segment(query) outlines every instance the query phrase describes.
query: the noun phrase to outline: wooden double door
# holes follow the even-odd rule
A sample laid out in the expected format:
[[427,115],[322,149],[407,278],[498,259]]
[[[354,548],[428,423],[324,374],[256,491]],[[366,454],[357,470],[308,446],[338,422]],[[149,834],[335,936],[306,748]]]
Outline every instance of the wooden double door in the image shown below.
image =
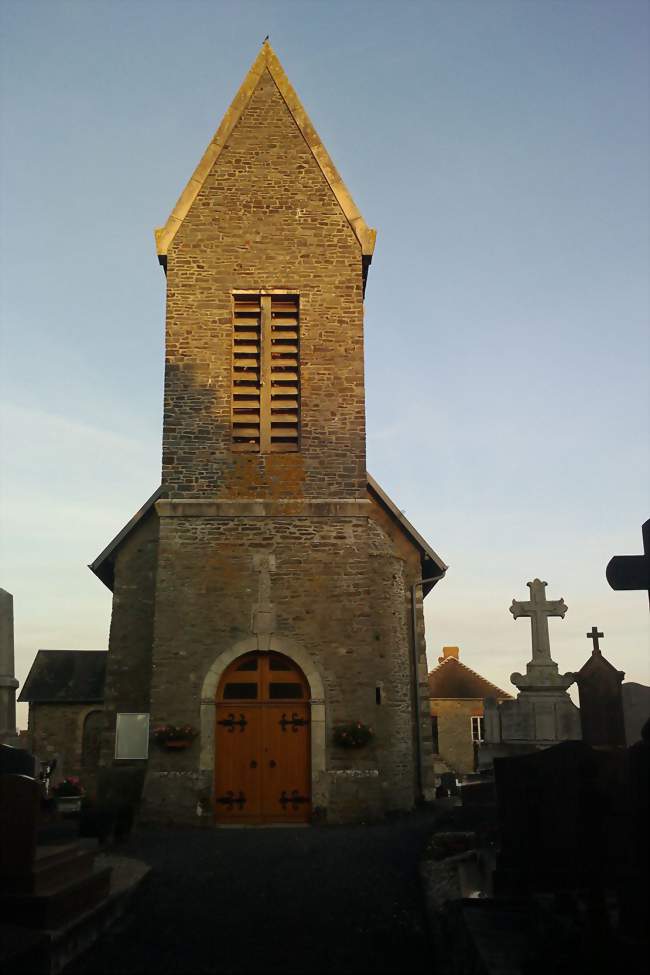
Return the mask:
[[310,780],[310,720],[307,683],[302,673],[288,658],[272,653],[255,653],[245,655],[234,662],[223,676],[218,693],[216,713],[215,756],[215,818],[218,823],[260,823],[305,822],[309,820],[311,809]]

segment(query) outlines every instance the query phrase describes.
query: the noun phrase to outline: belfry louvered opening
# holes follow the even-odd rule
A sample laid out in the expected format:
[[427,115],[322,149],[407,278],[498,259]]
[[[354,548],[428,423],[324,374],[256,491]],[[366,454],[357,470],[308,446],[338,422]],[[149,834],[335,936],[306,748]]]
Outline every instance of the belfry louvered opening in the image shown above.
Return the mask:
[[232,444],[234,450],[266,453],[295,451],[299,449],[300,396],[299,347],[299,301],[297,295],[237,293],[233,297],[234,319],[233,338],[232,423]]

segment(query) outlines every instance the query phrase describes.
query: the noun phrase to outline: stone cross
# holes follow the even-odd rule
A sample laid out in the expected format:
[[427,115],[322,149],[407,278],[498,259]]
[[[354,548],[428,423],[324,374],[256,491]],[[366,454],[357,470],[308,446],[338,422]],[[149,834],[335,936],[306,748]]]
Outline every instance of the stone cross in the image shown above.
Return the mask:
[[538,664],[551,663],[550,644],[548,625],[548,616],[558,616],[563,618],[568,608],[563,599],[551,601],[546,600],[545,590],[547,583],[537,579],[527,583],[530,590],[530,601],[517,601],[513,599],[510,611],[515,619],[524,616],[531,617],[533,663]]
[[275,556],[267,553],[258,553],[253,555],[253,569],[258,572],[258,602],[252,606],[251,631],[257,637],[259,651],[269,650],[269,642],[276,625],[276,618],[275,607],[271,598],[271,575],[275,570]]
[[647,589],[650,601],[650,518],[642,526],[642,531],[644,554],[635,556],[616,556],[611,559],[606,568],[606,578],[611,588],[615,590],[638,590]]
[[593,640],[593,653],[600,653],[599,638],[604,638],[604,633],[599,631],[594,625],[591,630],[586,634],[587,638]]

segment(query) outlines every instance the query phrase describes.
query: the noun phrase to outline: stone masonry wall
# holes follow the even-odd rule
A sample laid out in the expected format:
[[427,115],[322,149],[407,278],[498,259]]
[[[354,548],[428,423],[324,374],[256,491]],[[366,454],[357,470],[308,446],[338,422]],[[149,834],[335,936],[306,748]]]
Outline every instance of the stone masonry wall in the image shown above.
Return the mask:
[[39,761],[50,761],[56,757],[57,765],[51,784],[57,783],[67,776],[78,776],[87,790],[92,791],[95,769],[85,769],[82,764],[83,727],[85,719],[90,712],[103,709],[101,703],[37,703],[31,702],[29,708],[29,734],[30,748]]
[[[435,791],[433,765],[433,746],[430,715],[428,673],[424,613],[424,599],[422,585],[415,585],[416,614],[415,637],[417,647],[419,716],[421,745],[420,762],[420,785],[425,799],[433,799]],[[380,530],[375,536],[383,538],[383,544],[376,552],[383,550],[385,556],[390,555],[401,560],[404,566],[406,613],[409,647],[409,664],[412,673],[412,651],[410,642],[413,637],[412,628],[411,592],[414,584],[420,583],[422,576],[422,566],[420,553],[391,515],[373,499],[371,517]],[[416,729],[413,725],[413,747],[416,748]],[[381,602],[382,589],[377,587],[376,591]]]
[[[325,518],[213,518],[195,517],[161,517],[155,644],[151,705],[152,723],[188,723],[200,728],[201,689],[206,674],[220,654],[251,634],[260,581],[256,565],[261,555],[273,555],[270,594],[276,640],[286,639],[305,648],[320,673],[325,689],[327,749],[327,775],[319,801],[331,822],[382,814],[388,809],[408,809],[414,804],[415,782],[409,629],[408,566],[395,552],[389,539],[369,517]],[[198,770],[198,739],[187,752],[172,755],[156,750],[150,757],[146,790],[149,816],[195,821],[198,789],[211,787],[211,774],[203,777]],[[377,734],[372,746],[359,752],[338,749],[330,743],[334,725],[357,719],[371,725]],[[377,704],[376,687],[381,687],[381,704]]]
[[[175,236],[168,255],[163,481],[171,497],[363,497],[366,491],[362,268],[360,245],[269,73],[265,71],[249,104]],[[301,451],[266,455],[231,452],[230,448],[232,329],[232,289],[280,289],[300,294]]]
[[483,716],[483,704],[482,700],[466,699],[431,699],[431,714],[437,715],[438,727],[439,756],[448,764],[450,768],[458,773],[463,774],[474,771],[474,749],[471,732],[471,716]]

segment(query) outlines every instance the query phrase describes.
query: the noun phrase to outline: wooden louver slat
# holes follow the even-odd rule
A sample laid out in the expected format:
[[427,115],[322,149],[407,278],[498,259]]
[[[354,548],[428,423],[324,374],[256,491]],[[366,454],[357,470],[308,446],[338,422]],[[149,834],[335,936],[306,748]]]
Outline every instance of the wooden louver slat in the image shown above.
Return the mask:
[[299,309],[297,296],[271,296],[271,445],[274,451],[283,449],[290,450],[298,450],[300,409],[299,402],[299,368],[298,321]]
[[261,309],[259,299],[255,296],[234,295],[233,355],[232,390],[232,440],[239,450],[260,451],[260,378],[259,374],[261,345]]
[[299,355],[299,310],[298,297],[289,295],[234,295],[232,407],[232,436],[234,449],[266,453],[298,450],[300,414]]

